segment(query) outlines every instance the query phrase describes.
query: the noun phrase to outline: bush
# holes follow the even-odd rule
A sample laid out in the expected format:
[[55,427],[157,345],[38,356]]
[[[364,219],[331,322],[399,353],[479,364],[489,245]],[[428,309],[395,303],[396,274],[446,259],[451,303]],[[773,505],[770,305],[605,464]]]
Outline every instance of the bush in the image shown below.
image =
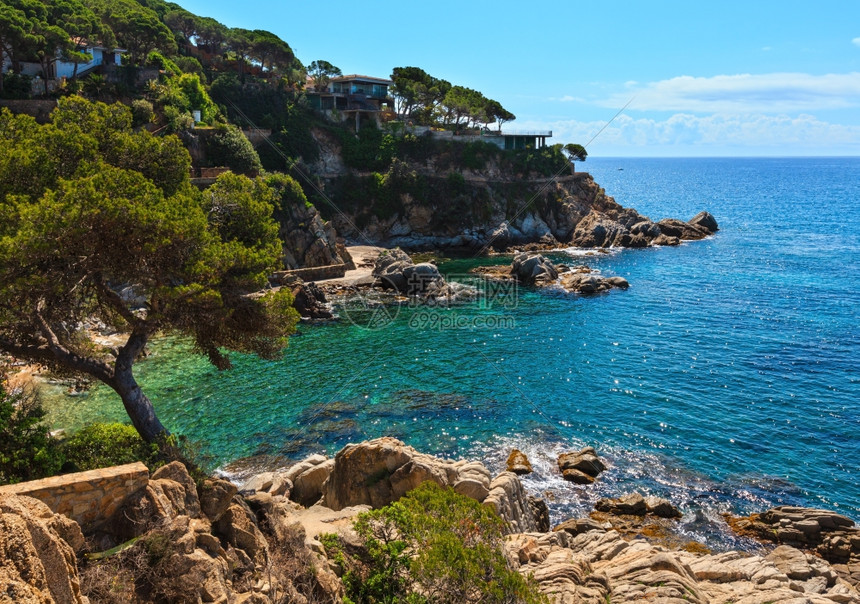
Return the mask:
[[0,75],[3,79],[3,93],[1,98],[6,99],[30,99],[32,88],[32,79],[30,76],[9,72]]
[[504,522],[489,508],[476,501],[427,481],[398,501],[380,509],[360,514],[353,525],[364,546],[356,553],[350,553],[337,537],[328,535],[322,541],[331,557],[343,568],[342,578],[349,598],[356,603],[407,602],[461,603],[465,602],[506,603],[537,603],[546,601],[533,582],[508,567],[502,548]]
[[152,103],[144,99],[136,99],[131,103],[131,107],[133,119],[133,125],[136,127],[142,126],[151,123],[154,119],[155,115]]
[[174,64],[181,72],[195,74],[202,77],[204,76],[204,70],[199,60],[194,57],[188,56],[178,56],[173,59]]
[[19,392],[7,393],[0,384],[0,484],[14,483],[42,478],[56,474],[62,465],[62,457],[58,448],[58,441],[51,437],[47,427],[42,423],[45,416],[45,412],[36,396],[28,392]]
[[235,174],[256,175],[262,168],[259,156],[253,146],[240,129],[232,125],[218,125],[216,134],[210,139],[207,151],[207,156],[211,165],[229,167]]
[[83,471],[141,461],[150,466],[154,465],[159,451],[158,446],[154,444],[146,444],[132,425],[117,423],[94,423],[85,427],[64,441],[62,448],[66,458],[66,469],[70,471]]

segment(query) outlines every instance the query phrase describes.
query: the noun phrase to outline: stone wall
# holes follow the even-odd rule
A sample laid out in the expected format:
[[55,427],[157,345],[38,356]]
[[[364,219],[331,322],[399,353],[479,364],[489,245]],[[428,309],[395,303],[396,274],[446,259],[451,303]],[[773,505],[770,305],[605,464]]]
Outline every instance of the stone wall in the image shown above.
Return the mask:
[[343,277],[349,268],[348,264],[335,264],[326,266],[303,268],[276,272],[269,278],[276,283],[283,283],[291,277],[298,277],[307,282]]
[[[50,115],[53,109],[57,107],[57,100],[0,100],[0,107],[7,107],[12,113],[19,114],[26,114],[35,118],[38,122],[43,124],[50,121]],[[39,86],[43,86],[40,82]]]
[[145,487],[149,480],[149,470],[143,463],[136,462],[131,464],[52,477],[40,480],[8,485],[0,486],[0,495],[9,494],[29,496],[41,500],[54,512],[62,514],[76,521],[85,533],[90,533],[98,529],[113,516],[130,495]]

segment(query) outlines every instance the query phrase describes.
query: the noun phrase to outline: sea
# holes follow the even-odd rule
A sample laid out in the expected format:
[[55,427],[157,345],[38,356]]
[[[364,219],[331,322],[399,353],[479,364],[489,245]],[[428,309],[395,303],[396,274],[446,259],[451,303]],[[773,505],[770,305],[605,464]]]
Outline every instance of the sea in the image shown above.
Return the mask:
[[[449,279],[473,285],[482,293],[476,300],[447,307],[385,304],[371,296],[352,299],[336,308],[342,320],[324,325],[302,324],[278,362],[233,354],[234,369],[219,373],[179,338],[160,339],[136,372],[164,424],[196,445],[200,457],[230,477],[287,465],[311,453],[334,454],[347,443],[388,435],[433,455],[481,460],[494,471],[502,471],[511,448],[526,452],[536,470],[524,479],[526,489],[547,499],[553,522],[586,514],[597,499],[634,491],[666,497],[683,510],[682,528],[690,537],[729,547],[744,546],[726,527],[721,514],[748,514],[784,504],[829,508],[860,522],[860,158],[590,158],[576,168],[588,172],[616,201],[656,220],[666,217],[689,219],[703,209],[713,214],[721,228],[714,236],[675,247],[601,251],[561,249],[548,254],[556,262],[590,267],[629,280],[630,288],[593,296],[490,283],[469,272],[478,265],[510,263],[510,257],[438,257],[437,262]],[[50,386],[46,396],[53,428],[75,429],[91,421],[126,420],[119,398],[102,386],[75,397]],[[592,445],[609,467],[592,486],[576,486],[561,479],[555,466],[558,454]]]

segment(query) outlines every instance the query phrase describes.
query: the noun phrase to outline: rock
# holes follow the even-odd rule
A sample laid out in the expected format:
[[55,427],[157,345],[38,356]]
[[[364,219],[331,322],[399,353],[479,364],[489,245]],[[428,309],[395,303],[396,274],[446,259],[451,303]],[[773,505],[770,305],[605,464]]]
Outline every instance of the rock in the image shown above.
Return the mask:
[[598,457],[595,450],[591,447],[586,447],[579,451],[571,453],[560,454],[557,461],[559,469],[566,480],[579,484],[591,484],[597,476],[607,468]]
[[644,516],[647,512],[647,508],[644,497],[638,493],[630,493],[615,499],[604,498],[597,501],[593,507],[598,511],[621,515],[627,515]]
[[327,303],[325,295],[321,288],[314,283],[307,283],[297,277],[292,277],[284,286],[290,288],[293,296],[293,306],[299,313],[301,317],[314,320],[326,320],[334,318],[333,314]]
[[184,500],[181,504],[177,506],[181,513],[193,518],[199,517],[201,510],[196,485],[184,464],[178,461],[174,461],[156,470],[150,477],[150,481],[158,481],[167,480],[172,481],[181,485],[184,493]]
[[233,497],[237,492],[237,487],[228,481],[219,479],[206,479],[202,484],[199,493],[201,510],[211,522],[216,522],[226,510],[228,508]]
[[663,219],[657,223],[663,235],[670,237],[676,237],[682,240],[692,240],[701,239],[711,234],[711,231],[705,227],[675,219]]
[[401,294],[412,297],[418,297],[430,300],[455,300],[463,298],[473,298],[477,291],[474,287],[456,283],[448,284],[435,265],[431,263],[424,263],[414,264],[410,257],[398,247],[391,250],[384,250],[376,260],[372,274],[376,279],[375,285],[384,289],[392,289]]
[[242,551],[258,566],[264,566],[268,556],[268,543],[257,525],[257,521],[254,514],[240,498],[235,498],[217,522],[213,523],[212,528],[213,533],[221,537],[231,546]]
[[555,531],[563,531],[573,536],[593,530],[597,530],[602,532],[606,532],[606,527],[602,524],[590,518],[575,518],[564,521],[552,529]]
[[548,532],[550,529],[550,519],[549,508],[544,500],[530,495],[528,498],[528,502],[538,531],[543,532]]
[[585,294],[592,294],[604,292],[614,288],[626,289],[629,288],[629,283],[623,278],[618,276],[610,277],[603,277],[594,273],[587,266],[585,271],[580,269],[569,273],[562,273],[560,281],[561,287],[570,292]]
[[323,485],[328,478],[334,466],[334,459],[328,459],[303,471],[295,477],[292,488],[289,495],[291,499],[306,507],[318,502],[322,496],[322,491]]
[[532,467],[526,455],[517,449],[513,449],[507,459],[507,471],[512,472],[518,475],[524,475],[533,472]]
[[86,603],[87,599],[81,593],[80,584],[74,548],[61,537],[58,527],[67,534],[74,534],[73,539],[77,541],[80,530],[74,531],[66,520],[56,520],[56,515],[41,501],[26,496],[0,495],[0,602],[38,604],[53,602],[59,604]]
[[666,499],[654,496],[649,496],[645,498],[647,513],[658,517],[667,518],[680,518],[682,515],[679,509]]
[[116,516],[109,531],[121,540],[125,540],[144,534],[154,526],[167,524],[177,516],[184,515],[197,519],[202,511],[195,484],[184,465],[179,462],[172,462],[154,472],[146,487],[133,494],[127,501]]
[[700,227],[706,229],[709,233],[714,233],[718,231],[718,225],[716,220],[709,212],[703,211],[687,222],[694,227]]
[[546,283],[551,282],[558,278],[558,272],[555,266],[550,261],[540,254],[532,252],[521,252],[514,256],[510,272],[519,282],[525,285],[532,285],[538,283]]
[[289,497],[290,492],[293,487],[293,482],[287,477],[287,473],[282,471],[274,471],[260,473],[249,478],[241,488],[243,492],[247,491],[264,492],[273,495],[283,495]]
[[653,496],[645,497],[638,493],[630,493],[614,499],[604,498],[596,502],[594,507],[598,511],[618,515],[625,515],[644,516],[648,514],[664,518],[678,518],[682,515],[678,509],[665,499]]
[[531,532],[539,530],[538,523],[521,482],[515,474],[508,472],[503,472],[490,483],[489,493],[483,502],[495,510],[497,514],[507,522],[508,533],[524,532]]
[[323,488],[322,504],[334,510],[340,510],[349,506],[366,505],[378,508],[398,499],[424,482],[431,481],[441,486],[450,486],[456,491],[492,506],[513,530],[536,530],[538,524],[521,483],[516,475],[505,472],[491,481],[489,470],[479,462],[450,461],[419,453],[396,439],[385,437],[357,444],[349,444],[336,455],[331,473]]

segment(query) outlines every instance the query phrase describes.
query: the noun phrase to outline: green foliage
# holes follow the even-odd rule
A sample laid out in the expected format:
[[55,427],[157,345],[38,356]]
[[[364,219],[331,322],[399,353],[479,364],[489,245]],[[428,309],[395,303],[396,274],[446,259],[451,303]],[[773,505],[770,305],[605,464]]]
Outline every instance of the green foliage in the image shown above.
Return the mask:
[[349,553],[335,536],[326,536],[323,540],[324,547],[344,571],[342,577],[349,598],[356,603],[422,602],[455,603],[479,602],[494,603],[538,603],[546,601],[533,582],[508,567],[502,548],[503,522],[489,507],[427,481],[398,501],[382,508],[360,514],[353,526],[364,545],[358,553]]
[[183,73],[189,73],[196,74],[202,78],[204,75],[204,70],[199,60],[195,57],[183,56],[178,56],[173,59],[174,65]]
[[153,50],[159,49],[165,55],[176,54],[177,48],[172,31],[162,22],[158,13],[141,3],[131,0],[85,0],[89,7],[99,16],[101,20],[116,36],[117,44],[128,51],[128,56],[131,63],[137,65],[141,64]]
[[570,143],[563,147],[563,149],[568,155],[572,161],[585,161],[588,155],[586,149],[582,145]]
[[144,99],[136,99],[132,101],[131,107],[133,119],[133,125],[137,127],[152,123],[155,117],[154,108],[151,102]]
[[0,98],[7,99],[26,99],[30,97],[32,88],[32,78],[26,75],[9,72],[4,74],[0,74],[0,80],[2,80],[2,85],[0,85]]
[[303,207],[310,209],[314,207],[308,200],[300,184],[295,179],[288,175],[281,173],[274,173],[266,176],[264,182],[271,188],[274,193],[274,207],[275,205],[274,217],[276,221],[280,222],[288,217],[292,208],[305,206]]
[[[131,130],[131,110],[122,104],[106,105],[77,98],[62,101],[50,124],[39,126],[33,119],[0,112],[0,256],[0,350],[68,372],[86,373],[114,388],[123,398],[142,437],[152,441],[162,430],[131,374],[132,365],[150,337],[160,330],[188,335],[219,369],[230,367],[224,349],[277,358],[298,320],[289,290],[254,294],[268,285],[267,276],[280,265],[282,248],[272,216],[274,193],[263,184],[232,174],[205,196],[189,184],[187,152],[175,136],[158,137]],[[101,322],[131,336],[117,357],[95,343],[81,326],[85,319]],[[138,315],[115,291],[132,283],[136,296],[146,298],[147,315]]]
[[234,172],[238,174],[257,175],[262,169],[259,155],[243,132],[234,125],[218,125],[216,134],[212,136],[207,147],[207,156],[210,164],[214,166],[227,166]]
[[345,165],[355,169],[363,171],[384,170],[388,169],[394,156],[396,143],[394,137],[377,128],[373,122],[367,122],[361,129],[357,137],[347,130],[343,129],[338,129],[342,144],[342,154]]
[[538,176],[550,177],[569,169],[569,161],[563,153],[561,144],[535,149],[529,149],[512,151],[505,155],[510,164],[512,172],[526,176],[535,172]]
[[121,465],[140,461],[152,468],[159,451],[157,443],[145,443],[132,425],[118,423],[95,423],[86,426],[61,443],[66,462],[66,469],[73,471],[84,471],[117,465]]
[[[177,76],[167,76],[163,83],[158,85],[156,91],[156,100],[158,105],[162,107],[169,120],[172,115],[190,115],[193,110],[201,110],[201,121],[207,124],[212,124],[219,115],[219,109],[210,97],[197,74],[184,73]],[[173,113],[167,109],[172,108]]]
[[342,75],[341,69],[325,60],[316,60],[309,64],[306,68],[308,74],[314,82],[314,87],[318,92],[327,89],[328,85],[332,78]]
[[62,464],[62,458],[59,453],[56,440],[50,436],[48,429],[42,422],[46,414],[35,395],[23,392],[8,393],[0,383],[0,484],[5,484],[37,479],[53,475],[58,472]]

